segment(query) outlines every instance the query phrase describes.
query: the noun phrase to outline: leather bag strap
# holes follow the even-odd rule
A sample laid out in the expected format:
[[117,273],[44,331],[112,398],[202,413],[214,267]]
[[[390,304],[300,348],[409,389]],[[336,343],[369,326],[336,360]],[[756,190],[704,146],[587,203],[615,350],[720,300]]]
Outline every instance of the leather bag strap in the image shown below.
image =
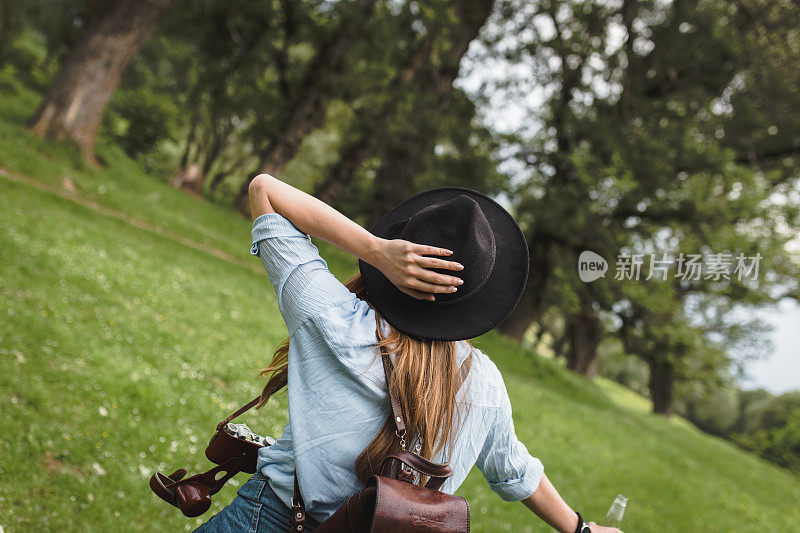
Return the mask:
[[301,493],[300,494],[299,483],[295,473],[294,480],[294,494],[291,501],[292,505],[292,511],[293,515],[291,533],[304,533],[305,529],[306,515],[304,504]]
[[398,451],[384,459],[381,469],[381,475],[388,476],[390,472],[389,461],[394,460],[398,461],[409,468],[429,477],[424,487],[434,490],[439,490],[447,478],[453,475],[452,469],[445,463],[434,463],[417,454],[404,451]]
[[[393,366],[385,346],[381,346],[382,358],[386,379],[388,386],[388,392],[398,437],[404,438],[406,430],[406,426],[399,400],[393,387]],[[472,361],[472,354],[471,352],[461,365],[459,369],[459,383],[456,391],[459,391],[471,369]]]
[[[412,454],[402,450],[385,459],[384,463],[393,458],[414,469],[430,477],[426,486],[438,489],[446,478],[453,474],[440,469],[436,467],[443,467],[450,471],[450,466],[433,463],[416,454]],[[392,386],[393,367],[387,349],[381,345],[382,359],[397,434],[405,443],[406,426],[399,400]],[[293,522],[291,533],[303,533],[305,529],[305,509],[297,478],[295,473],[294,484],[294,494],[292,500]],[[257,405],[261,399],[261,395],[259,395],[226,418],[217,425],[218,430]],[[472,362],[472,355],[471,353],[459,368],[459,391],[470,371]],[[214,487],[218,490],[222,486],[223,482]],[[232,475],[226,472],[225,481]]]
[[393,417],[396,427],[396,435],[401,438],[403,443],[403,449],[405,446],[405,440],[406,426],[399,400],[393,387],[392,371],[393,367],[386,347],[382,345],[380,348],[382,353],[382,361],[388,389],[388,393],[390,400]]
[[[446,478],[452,475],[452,471],[448,465],[442,465],[431,462],[420,456],[402,450],[385,459],[384,464],[390,459],[395,459],[415,470],[422,472],[430,477],[426,487],[438,490]],[[393,367],[387,349],[381,344],[382,359],[397,435],[404,441],[406,426],[399,400],[392,386]],[[290,533],[304,533],[306,513],[295,470],[294,481],[294,495],[292,499],[292,506],[293,518]],[[471,368],[472,360],[471,352],[459,369],[459,383],[457,391],[461,388]],[[258,397],[235,413],[224,422],[224,424],[248,410],[257,403]]]
[[403,451],[398,451],[385,458],[382,464],[382,470],[389,460],[395,459],[405,464],[411,468],[431,477],[446,479],[453,474],[452,470],[447,463],[435,463],[417,454]]

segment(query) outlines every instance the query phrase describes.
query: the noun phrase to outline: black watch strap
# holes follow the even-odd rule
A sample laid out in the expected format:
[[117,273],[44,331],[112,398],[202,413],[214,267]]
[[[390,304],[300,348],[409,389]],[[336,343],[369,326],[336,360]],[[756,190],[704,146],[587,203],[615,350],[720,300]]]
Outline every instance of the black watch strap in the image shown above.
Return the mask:
[[575,533],[592,533],[589,524],[585,521],[583,519],[579,512],[575,512],[578,516],[578,522],[577,527]]

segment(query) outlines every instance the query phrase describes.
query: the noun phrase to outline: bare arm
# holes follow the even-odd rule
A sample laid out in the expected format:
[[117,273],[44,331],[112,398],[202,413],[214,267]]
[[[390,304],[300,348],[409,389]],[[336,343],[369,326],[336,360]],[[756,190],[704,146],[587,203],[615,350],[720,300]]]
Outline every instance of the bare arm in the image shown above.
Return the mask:
[[249,190],[251,213],[254,221],[261,214],[278,213],[286,218],[303,232],[331,243],[376,267],[402,291],[417,299],[434,299],[433,293],[454,292],[462,282],[459,278],[427,270],[432,267],[459,271],[464,267],[458,263],[422,255],[449,255],[448,250],[431,246],[415,244],[401,239],[384,239],[377,237],[322,201],[302,191],[267,174],[261,174],[251,182]]
[[[578,514],[571,509],[558,493],[546,475],[543,475],[538,488],[533,494],[521,502],[539,517],[558,531],[564,533],[572,533],[576,531],[578,523]],[[599,526],[593,522],[589,522],[592,533],[619,533],[618,529]]]
[[560,496],[546,475],[543,475],[538,487],[536,491],[530,496],[522,501],[523,504],[559,532],[567,533],[571,533],[575,531],[577,527],[578,519],[577,513],[572,510]]

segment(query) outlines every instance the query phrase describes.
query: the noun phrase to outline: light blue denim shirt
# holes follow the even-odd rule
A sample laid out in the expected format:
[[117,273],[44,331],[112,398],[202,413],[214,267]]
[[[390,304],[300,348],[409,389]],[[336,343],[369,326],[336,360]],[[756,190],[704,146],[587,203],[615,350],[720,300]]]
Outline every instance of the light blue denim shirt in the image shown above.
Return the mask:
[[[355,459],[380,430],[390,411],[385,378],[380,357],[376,357],[376,316],[370,306],[352,293],[332,274],[311,238],[278,213],[260,215],[253,223],[251,253],[260,257],[277,296],[278,306],[289,332],[288,395],[289,420],[276,444],[260,451],[258,468],[269,480],[270,486],[286,505],[290,506],[295,468],[308,514],[321,522],[332,514],[353,494],[362,488],[354,472]],[[510,402],[502,376],[492,361],[477,348],[473,348],[473,361],[470,373],[457,398],[463,417],[449,462],[454,473],[440,489],[451,494],[461,485],[473,465],[478,467],[493,490],[505,501],[523,500],[536,490],[543,474],[543,466],[516,437]],[[462,363],[470,351],[466,341],[458,341],[457,346],[458,363]],[[446,461],[442,450],[431,459],[438,462]],[[381,325],[388,334],[388,326],[384,321]]]

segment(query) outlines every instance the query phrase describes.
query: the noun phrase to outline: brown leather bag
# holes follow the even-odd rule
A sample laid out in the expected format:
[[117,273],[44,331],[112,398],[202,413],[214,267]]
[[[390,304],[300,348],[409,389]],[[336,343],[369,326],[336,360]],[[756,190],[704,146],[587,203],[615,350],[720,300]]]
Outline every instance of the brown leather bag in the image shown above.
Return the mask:
[[[392,386],[391,362],[386,351],[382,349],[382,357],[397,434],[402,448],[384,460],[380,475],[372,475],[363,489],[348,499],[346,503],[315,529],[315,533],[458,533],[469,532],[470,526],[469,506],[464,498],[444,493],[439,490],[446,479],[452,475],[452,471],[448,465],[434,463],[413,452],[405,451],[406,428],[401,408]],[[304,533],[305,512],[297,481],[295,476],[295,495],[293,499],[293,526],[289,533]],[[470,355],[460,369],[460,379],[462,384],[470,369],[472,360]],[[417,477],[421,480],[423,475],[429,478],[424,487],[414,483]],[[415,477],[414,471],[421,475]]]

